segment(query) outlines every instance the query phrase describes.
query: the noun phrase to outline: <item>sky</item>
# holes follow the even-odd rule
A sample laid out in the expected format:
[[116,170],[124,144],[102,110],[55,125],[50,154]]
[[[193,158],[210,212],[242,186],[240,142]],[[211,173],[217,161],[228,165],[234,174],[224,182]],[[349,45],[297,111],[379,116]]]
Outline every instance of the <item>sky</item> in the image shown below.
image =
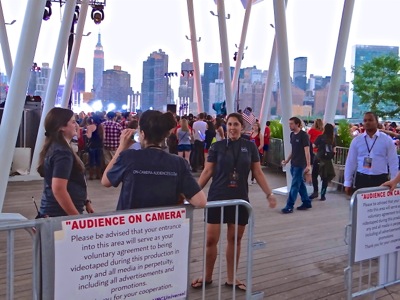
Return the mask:
[[[105,55],[105,69],[112,69],[115,64],[131,74],[131,85],[134,91],[140,91],[143,63],[152,52],[162,49],[169,57],[169,72],[180,72],[181,62],[188,58],[192,60],[191,43],[184,36],[190,34],[186,0],[107,0],[104,21],[96,26],[90,17],[90,8],[86,21],[84,33],[92,32],[90,36],[83,37],[77,66],[86,68],[86,92],[91,90],[93,78],[93,53],[100,31]],[[344,0],[289,0],[286,12],[291,75],[293,71],[293,59],[300,56],[308,57],[307,77],[311,74],[326,76],[331,76]],[[400,0],[356,0],[354,10],[347,50],[345,64],[347,71],[347,81],[350,77],[352,48],[355,44],[400,46],[400,19],[398,15],[400,8]],[[256,67],[263,70],[268,69],[275,30],[268,24],[274,24],[273,0],[265,0],[253,6],[251,13],[246,42],[247,49],[241,67]],[[219,39],[219,30],[217,17],[211,16],[210,11],[218,12],[214,0],[194,0],[194,6],[197,37],[201,37],[198,47],[201,73],[205,62],[221,62],[221,51]],[[49,21],[43,21],[34,60],[39,65],[46,61],[52,66],[58,37],[63,10],[58,3],[53,3],[53,15]],[[16,23],[7,27],[12,57],[15,57],[28,0],[1,0],[6,23],[15,19]],[[231,58],[236,50],[235,44],[239,44],[245,11],[240,0],[225,0],[225,12],[231,16],[226,20],[228,35],[229,55]],[[176,94],[179,79],[170,79]],[[0,72],[5,72],[4,63],[0,52]],[[64,83],[66,76],[65,67],[59,83]],[[232,66],[236,63],[231,59]]]

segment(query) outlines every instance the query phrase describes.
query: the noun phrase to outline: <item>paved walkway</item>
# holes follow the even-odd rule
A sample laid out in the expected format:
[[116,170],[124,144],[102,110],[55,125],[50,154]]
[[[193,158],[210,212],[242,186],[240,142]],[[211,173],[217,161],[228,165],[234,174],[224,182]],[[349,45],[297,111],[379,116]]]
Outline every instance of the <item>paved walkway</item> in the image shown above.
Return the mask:
[[[345,299],[344,280],[343,271],[347,263],[347,247],[344,242],[344,228],[349,218],[349,202],[342,192],[332,192],[327,195],[327,201],[313,201],[313,208],[307,211],[296,211],[292,214],[282,215],[279,210],[285,205],[286,197],[277,195],[278,204],[276,209],[269,209],[264,195],[258,185],[250,186],[250,200],[255,212],[255,240],[266,242],[266,248],[255,251],[253,266],[253,291],[263,292],[266,299],[294,299],[298,300],[327,299]],[[4,208],[4,212],[20,213],[30,219],[35,217],[36,213],[32,200],[33,196],[39,203],[42,187],[42,182],[9,182]],[[16,268],[17,281],[15,287],[16,299],[30,299],[30,269],[28,265],[29,259],[29,240],[26,235],[17,234],[16,252],[17,257]],[[120,188],[107,189],[101,186],[98,180],[88,181],[89,195],[97,212],[107,212],[115,209]],[[191,278],[199,277],[201,273],[202,233],[203,214],[201,210],[196,211],[191,253]],[[263,169],[272,188],[282,187],[286,181],[284,175],[276,170]],[[3,235],[0,242],[0,262],[3,267],[3,272],[0,276],[0,298],[5,299],[5,244]],[[386,290],[377,293],[377,299],[400,299],[399,287],[392,287],[390,293]],[[206,291],[206,299],[217,299],[218,286],[217,269],[215,270],[214,282]],[[246,254],[244,250],[239,266],[238,278],[245,279]],[[188,299],[201,299],[201,291],[190,289]],[[232,299],[231,291],[222,286],[223,299]],[[243,295],[237,292],[237,299],[243,299]],[[224,276],[220,282],[226,282]],[[222,271],[226,271],[224,265]]]

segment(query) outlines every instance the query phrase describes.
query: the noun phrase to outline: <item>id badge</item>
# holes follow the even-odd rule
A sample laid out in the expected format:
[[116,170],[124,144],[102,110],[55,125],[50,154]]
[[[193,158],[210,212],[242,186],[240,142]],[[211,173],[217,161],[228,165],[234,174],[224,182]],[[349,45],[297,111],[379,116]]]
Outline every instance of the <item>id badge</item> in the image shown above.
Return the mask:
[[365,157],[363,163],[363,167],[367,169],[370,169],[372,166],[372,158],[368,157]]
[[234,171],[230,173],[229,178],[229,182],[228,187],[233,188],[237,188],[238,186],[239,175],[234,169]]

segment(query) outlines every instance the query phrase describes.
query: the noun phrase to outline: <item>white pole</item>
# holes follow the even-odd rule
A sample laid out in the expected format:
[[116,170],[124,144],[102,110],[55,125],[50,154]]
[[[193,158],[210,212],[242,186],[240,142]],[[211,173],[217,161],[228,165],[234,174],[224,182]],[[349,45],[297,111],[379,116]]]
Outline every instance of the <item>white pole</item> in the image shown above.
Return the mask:
[[217,8],[219,28],[221,49],[222,62],[224,79],[225,86],[226,106],[227,114],[234,113],[234,105],[231,87],[230,88],[231,79],[229,58],[228,41],[226,23],[225,11],[224,0],[217,0]]
[[245,44],[248,27],[251,12],[252,4],[253,0],[247,0],[247,4],[243,23],[241,37],[238,49],[237,57],[233,77],[231,84],[233,99],[232,101],[234,102],[234,95],[236,94],[236,90],[238,85],[238,81],[240,70],[243,55],[244,51]]
[[12,162],[16,142],[21,120],[31,68],[38,39],[46,0],[30,0],[27,5],[16,57],[16,62],[10,82],[10,88],[8,94],[8,99],[5,104],[2,120],[0,127],[0,141],[0,155],[2,162],[2,168],[0,168],[0,210],[2,211],[9,176],[9,172]]
[[[284,149],[286,159],[291,152],[290,139],[289,118],[292,117],[292,98],[290,74],[289,61],[288,46],[286,22],[285,7],[285,0],[273,0],[276,32],[276,46],[278,50],[278,65],[280,81],[281,103]],[[291,179],[290,172],[286,172],[287,186],[289,188],[291,184]]]
[[68,0],[65,4],[64,13],[61,26],[54,59],[46,93],[43,109],[33,156],[31,164],[30,173],[32,176],[37,174],[37,169],[40,152],[43,146],[45,138],[44,120],[50,109],[54,107],[56,95],[61,75],[65,55],[72,22],[75,10],[76,0]]
[[13,66],[10,48],[9,43],[4,16],[3,9],[2,10],[1,0],[0,3],[0,41],[6,72],[8,84],[10,81],[12,73]]
[[78,58],[82,39],[89,3],[89,0],[82,0],[76,32],[76,38],[74,42],[67,72],[67,76],[62,97],[62,107],[68,108],[69,99],[72,89],[75,72]]
[[196,31],[195,22],[194,9],[193,4],[193,0],[187,0],[188,9],[188,13],[190,29],[190,37],[192,50],[193,62],[194,72],[195,90],[197,97],[197,109],[199,113],[204,111],[203,96],[202,97],[201,79],[199,61],[199,57],[198,52]]
[[331,80],[328,93],[324,117],[324,123],[329,123],[334,124],[334,117],[335,117],[338,100],[340,86],[341,72],[344,65],[351,23],[353,11],[355,0],[345,0],[344,5],[339,33],[338,40],[332,74]]
[[274,38],[273,46],[270,61],[268,72],[267,79],[265,86],[260,114],[259,118],[261,127],[261,132],[264,133],[265,128],[267,119],[270,113],[270,107],[272,95],[272,91],[275,71],[276,71],[277,56],[276,45],[276,38]]

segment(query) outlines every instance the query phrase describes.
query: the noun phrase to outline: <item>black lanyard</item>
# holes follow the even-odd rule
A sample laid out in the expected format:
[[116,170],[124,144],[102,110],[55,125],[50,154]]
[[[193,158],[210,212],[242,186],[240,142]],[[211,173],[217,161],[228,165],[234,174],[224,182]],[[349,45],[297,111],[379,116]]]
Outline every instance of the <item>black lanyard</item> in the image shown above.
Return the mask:
[[238,150],[236,153],[234,150],[235,143],[231,143],[232,147],[231,146],[234,162],[234,171],[236,171],[236,169],[237,165],[241,150],[241,141],[239,138],[238,144],[239,142]]
[[370,149],[367,141],[367,135],[363,136],[365,137],[365,142],[367,147],[368,153],[368,157],[373,148],[378,137],[379,136],[376,136],[374,141]]

